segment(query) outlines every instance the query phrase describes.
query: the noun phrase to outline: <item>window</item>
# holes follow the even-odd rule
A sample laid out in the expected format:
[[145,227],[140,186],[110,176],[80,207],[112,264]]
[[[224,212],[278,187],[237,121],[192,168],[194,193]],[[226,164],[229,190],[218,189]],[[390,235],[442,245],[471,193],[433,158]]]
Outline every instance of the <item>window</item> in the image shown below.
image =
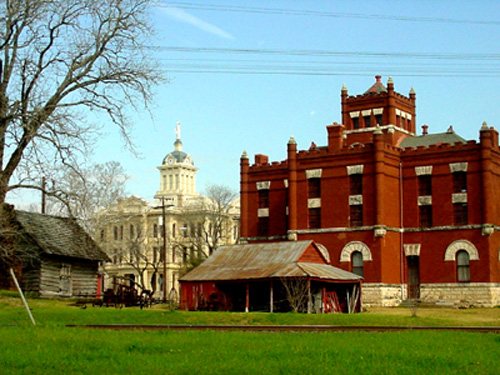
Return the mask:
[[359,117],[354,117],[356,118],[352,118],[353,129],[359,129]]
[[453,184],[453,193],[462,193],[467,191],[467,177],[466,172],[462,171],[458,171],[453,173],[452,172]]
[[120,227],[120,240],[123,240],[123,235],[124,229],[122,224]]
[[182,234],[182,236],[185,238],[189,237],[188,236],[188,227],[186,223],[185,222],[181,228]]
[[158,226],[157,224],[153,224],[153,238],[157,238],[158,236]]
[[130,224],[129,232],[130,238],[130,239],[134,239],[135,233],[135,228],[133,224]]
[[431,196],[432,194],[432,190],[431,175],[422,175],[418,176],[418,186],[419,196]]
[[353,174],[349,176],[350,190],[350,195],[362,195],[363,191],[362,179],[363,175],[361,174]]
[[158,258],[159,253],[159,249],[158,247],[154,247],[152,248],[153,254],[153,264],[156,265],[158,261],[159,257]]
[[116,227],[113,227],[113,236],[114,240],[118,240],[118,227],[114,226]]
[[351,255],[351,261],[352,273],[353,273],[359,276],[363,277],[363,256],[361,252],[359,251],[354,251]]
[[308,181],[308,198],[320,198],[321,196],[321,182],[320,178],[309,178]]
[[262,236],[260,237],[266,236],[268,235],[269,225],[269,218],[267,217],[259,217],[258,220],[258,236]]
[[308,217],[309,221],[309,227],[310,229],[314,229],[321,228],[321,208],[317,207],[319,208],[309,208],[309,213]]
[[172,237],[175,238],[176,236],[176,225],[174,222],[172,225]]
[[258,191],[258,207],[261,208],[268,208],[269,206],[269,190],[267,189],[262,189]]
[[379,114],[375,116],[376,122],[376,124],[381,125],[382,125],[382,114]]
[[470,268],[469,266],[470,260],[468,252],[464,250],[460,250],[456,253],[457,273],[457,281],[462,282],[469,282],[470,280]]
[[362,226],[363,224],[363,206],[361,205],[350,205],[350,225],[351,227],[355,227]]
[[363,117],[365,128],[371,127],[371,116],[363,116]]
[[454,217],[454,224],[457,225],[467,225],[468,223],[468,208],[467,203],[455,203],[454,205],[453,203]]
[[105,230],[103,229],[101,229],[100,234],[100,240],[103,241],[105,240]]
[[432,227],[432,205],[423,205],[419,206],[419,217],[420,227]]

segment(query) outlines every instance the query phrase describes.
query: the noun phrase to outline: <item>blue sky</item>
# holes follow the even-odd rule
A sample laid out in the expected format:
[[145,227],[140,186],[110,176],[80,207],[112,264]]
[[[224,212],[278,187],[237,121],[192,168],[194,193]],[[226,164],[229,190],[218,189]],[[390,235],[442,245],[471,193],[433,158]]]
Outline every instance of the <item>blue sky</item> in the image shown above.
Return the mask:
[[500,1],[254,1],[191,0],[174,2],[160,1],[152,13],[156,34],[146,44],[157,47],[151,52],[169,80],[157,88],[152,109],[153,117],[146,113],[129,113],[135,127],[132,134],[141,156],[137,158],[124,149],[117,133],[109,126],[100,141],[95,154],[95,162],[120,161],[131,178],[127,187],[127,192],[150,200],[158,188],[159,181],[157,167],[167,153],[173,149],[175,122],[181,121],[184,150],[191,154],[198,169],[198,191],[203,191],[207,185],[217,183],[239,190],[239,159],[244,149],[252,161],[255,153],[268,154],[271,160],[286,159],[286,144],[291,134],[297,139],[299,149],[307,149],[313,140],[318,146],[326,144],[326,125],[340,121],[340,89],[344,83],[352,94],[362,94],[374,81],[374,75],[381,74],[385,84],[389,75],[393,77],[396,91],[406,95],[413,86],[417,95],[417,125],[428,124],[431,132],[443,132],[452,124],[457,133],[468,139],[477,139],[481,123],[485,120],[491,125],[500,125],[500,20]]

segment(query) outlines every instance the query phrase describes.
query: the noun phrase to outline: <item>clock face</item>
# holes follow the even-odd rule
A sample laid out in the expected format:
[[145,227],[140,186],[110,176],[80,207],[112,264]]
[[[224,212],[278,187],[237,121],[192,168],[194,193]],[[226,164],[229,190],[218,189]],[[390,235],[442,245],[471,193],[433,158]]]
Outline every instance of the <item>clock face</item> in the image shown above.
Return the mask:
[[173,159],[169,158],[167,162],[169,163],[167,164],[172,164],[173,163]]

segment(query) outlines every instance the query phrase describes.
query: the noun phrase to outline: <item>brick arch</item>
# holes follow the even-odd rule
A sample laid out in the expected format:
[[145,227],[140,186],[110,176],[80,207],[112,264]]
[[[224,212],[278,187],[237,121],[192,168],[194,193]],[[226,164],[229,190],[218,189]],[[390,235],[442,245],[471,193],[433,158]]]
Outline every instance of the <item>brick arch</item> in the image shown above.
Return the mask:
[[340,262],[351,262],[351,256],[354,251],[360,251],[363,256],[363,261],[372,261],[372,255],[370,250],[368,246],[364,243],[360,241],[351,241],[344,246],[341,252],[340,257]]
[[466,240],[456,240],[449,245],[446,250],[444,260],[447,261],[455,261],[456,257],[456,253],[460,250],[466,250],[469,255],[470,260],[479,260],[479,254],[477,249],[470,241]]

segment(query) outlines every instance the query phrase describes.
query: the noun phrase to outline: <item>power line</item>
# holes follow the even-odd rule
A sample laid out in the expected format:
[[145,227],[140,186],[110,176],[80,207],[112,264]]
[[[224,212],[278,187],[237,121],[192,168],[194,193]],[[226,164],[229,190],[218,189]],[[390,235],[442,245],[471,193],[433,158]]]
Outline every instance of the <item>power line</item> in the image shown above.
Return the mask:
[[213,4],[199,4],[187,2],[167,2],[169,3],[158,2],[156,6],[166,8],[173,7],[182,9],[240,13],[261,14],[293,16],[307,16],[318,17],[341,18],[367,19],[385,21],[413,22],[436,23],[461,24],[471,24],[493,26],[500,26],[500,21],[462,19],[431,17],[400,16],[396,15],[374,14],[350,13],[329,12],[323,11],[296,9],[241,6]]
[[432,59],[441,60],[485,60],[500,61],[500,54],[494,53],[439,53],[395,52],[357,51],[310,50],[276,49],[230,48],[198,47],[193,47],[150,45],[145,47],[151,49],[158,51],[174,52],[193,53],[233,54],[244,55],[265,55],[288,56],[307,56],[330,57],[353,57],[404,58]]

